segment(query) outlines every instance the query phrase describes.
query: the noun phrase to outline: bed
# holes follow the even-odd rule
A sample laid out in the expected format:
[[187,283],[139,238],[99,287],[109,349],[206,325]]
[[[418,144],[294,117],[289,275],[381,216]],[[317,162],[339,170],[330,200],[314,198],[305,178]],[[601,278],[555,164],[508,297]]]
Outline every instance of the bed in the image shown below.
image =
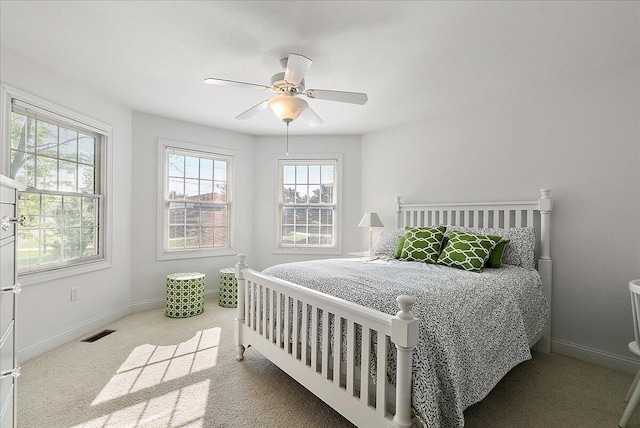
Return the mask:
[[442,266],[383,257],[314,261],[273,266],[261,273],[248,268],[241,254],[235,271],[238,281],[238,309],[235,332],[238,360],[242,360],[245,349],[251,346],[357,426],[463,426],[463,408],[482,399],[512,367],[530,357],[530,346],[544,353],[550,350],[551,259],[549,254],[551,201],[549,190],[542,190],[540,199],[533,201],[489,203],[405,204],[396,198],[396,228],[447,225],[447,232],[483,230],[516,235],[529,228],[535,237],[535,254],[521,266],[507,265],[478,273]]

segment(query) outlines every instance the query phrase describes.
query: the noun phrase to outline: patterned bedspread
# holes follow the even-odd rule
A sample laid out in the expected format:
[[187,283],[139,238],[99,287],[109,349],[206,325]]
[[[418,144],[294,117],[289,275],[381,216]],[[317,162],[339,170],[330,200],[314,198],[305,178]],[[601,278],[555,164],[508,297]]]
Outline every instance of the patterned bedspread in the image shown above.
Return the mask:
[[486,269],[481,273],[473,273],[438,265],[383,259],[332,259],[282,264],[270,267],[264,273],[390,314],[395,314],[398,310],[395,298],[403,293],[418,298],[412,312],[420,321],[419,342],[413,356],[413,408],[424,427],[459,427],[464,425],[463,410],[469,406],[483,399],[506,373],[516,365],[531,358],[529,342],[545,325],[548,315],[548,306],[538,272],[510,265],[495,269]]

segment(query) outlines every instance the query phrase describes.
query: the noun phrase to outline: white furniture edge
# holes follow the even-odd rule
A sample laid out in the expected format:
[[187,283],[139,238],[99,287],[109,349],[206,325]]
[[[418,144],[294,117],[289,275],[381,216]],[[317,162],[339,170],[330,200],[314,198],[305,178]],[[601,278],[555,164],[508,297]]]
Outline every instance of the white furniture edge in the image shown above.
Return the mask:
[[[234,335],[238,361],[242,360],[246,348],[252,346],[289,375],[357,426],[378,427],[410,427],[419,422],[412,416],[411,401],[412,352],[418,341],[418,320],[411,313],[414,297],[398,295],[399,313],[393,316],[282,280],[264,275],[247,267],[244,254],[239,254],[236,275],[238,282],[238,304]],[[540,212],[540,252],[538,267],[547,297],[551,301],[550,215],[551,211],[550,190],[543,189],[538,201],[486,203],[402,204],[397,197],[396,227],[434,223],[479,227],[510,227],[512,215],[515,226],[534,225],[534,211]],[[378,338],[388,336],[396,346],[397,373],[394,403],[389,407],[387,400],[393,388],[386,381],[386,341],[378,339],[375,365],[377,369],[375,386],[369,381],[370,371],[368,364],[355,365],[355,324],[362,326],[361,355],[370,355],[370,334],[375,330]],[[342,329],[329,338],[329,313],[347,321],[347,361],[329,356],[329,340],[333,340],[333,350],[342,350]],[[539,350],[548,353],[550,349],[550,326],[548,322],[543,332],[533,340]],[[318,334],[320,308],[323,312],[322,321],[322,340]],[[296,310],[283,310],[284,306],[297,308],[299,303],[302,308],[302,318]],[[308,325],[309,305],[312,309],[311,326]],[[498,218],[498,224],[494,225],[488,220]],[[311,336],[310,344],[306,333],[310,328]],[[346,374],[345,380],[333,373]],[[297,326],[300,321],[300,332],[290,326]],[[374,405],[370,393],[376,397]]]
[[[18,199],[18,191],[24,190],[24,186],[10,178],[0,175],[0,205],[12,207],[8,216],[1,218],[2,230],[7,231],[12,227],[14,232],[2,238],[0,242],[4,242],[0,247],[8,249],[11,253],[10,282],[6,283],[4,276],[0,288],[0,293],[12,294],[11,301],[11,319],[4,331],[0,331],[0,352],[3,369],[0,375],[2,379],[2,390],[6,389],[7,385],[4,378],[12,378],[8,392],[2,396],[3,401],[0,405],[0,415],[2,419],[2,426],[9,426],[8,422],[11,421],[11,427],[17,427],[17,379],[20,375],[21,369],[17,353],[17,296],[21,291],[21,285],[18,281],[17,268],[17,228],[15,223],[21,224],[17,209]],[[2,260],[1,269],[6,269],[10,267]]]

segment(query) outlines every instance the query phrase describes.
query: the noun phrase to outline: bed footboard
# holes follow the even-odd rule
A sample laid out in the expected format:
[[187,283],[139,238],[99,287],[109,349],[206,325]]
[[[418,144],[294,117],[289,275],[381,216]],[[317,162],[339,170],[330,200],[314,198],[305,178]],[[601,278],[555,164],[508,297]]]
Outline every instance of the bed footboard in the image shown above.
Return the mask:
[[[238,285],[238,307],[235,328],[235,339],[238,361],[242,360],[245,349],[251,346],[357,426],[378,427],[409,427],[415,424],[411,408],[412,353],[418,341],[418,321],[410,311],[415,300],[412,296],[400,296],[396,299],[401,310],[393,316],[288,282],[264,275],[248,268],[245,262],[246,256],[241,254],[236,269]],[[395,402],[390,405],[385,399],[392,387],[388,384],[388,337],[396,348]]]

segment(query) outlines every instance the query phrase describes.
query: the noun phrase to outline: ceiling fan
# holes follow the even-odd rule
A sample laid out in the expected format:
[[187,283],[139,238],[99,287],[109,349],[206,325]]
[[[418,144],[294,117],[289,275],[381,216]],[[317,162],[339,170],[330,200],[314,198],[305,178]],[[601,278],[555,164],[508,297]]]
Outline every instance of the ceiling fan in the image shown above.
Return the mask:
[[271,109],[277,117],[288,124],[302,115],[309,126],[314,127],[323,123],[320,117],[311,109],[306,101],[298,96],[303,95],[312,99],[318,99],[364,105],[368,100],[367,94],[363,93],[316,89],[306,89],[304,78],[312,63],[310,59],[298,54],[290,53],[288,57],[280,60],[280,64],[284,68],[284,72],[278,73],[272,76],[270,86],[216,78],[208,78],[203,81],[208,84],[243,87],[247,88],[252,87],[277,93],[280,95],[264,101],[239,114],[236,118],[242,120],[248,119],[267,108]]

